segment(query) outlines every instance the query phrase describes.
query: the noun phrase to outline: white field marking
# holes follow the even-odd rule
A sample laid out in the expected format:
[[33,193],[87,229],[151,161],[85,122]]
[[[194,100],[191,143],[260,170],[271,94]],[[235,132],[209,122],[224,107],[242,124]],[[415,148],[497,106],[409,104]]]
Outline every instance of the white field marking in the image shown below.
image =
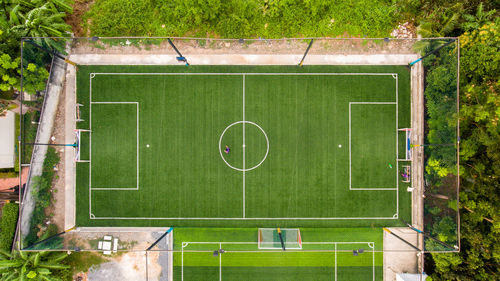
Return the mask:
[[[206,241],[200,242],[194,241],[190,241],[188,242],[183,242],[181,243],[183,248],[188,246],[190,244],[218,244],[220,243],[228,245],[247,244],[256,244],[256,245],[260,242],[224,242]],[[341,242],[302,242],[302,244],[319,245],[323,245],[344,244],[366,244],[371,248],[373,248],[373,243],[375,242],[355,241],[357,242],[349,241],[345,241]]]
[[[312,250],[305,251],[295,250],[291,249],[290,252],[330,252],[334,251],[334,265],[335,281],[338,278],[337,261],[338,244],[365,244],[372,249],[372,280],[375,280],[375,257],[374,242],[303,242],[303,244],[314,245],[334,245],[333,249],[328,250],[324,250],[310,251]],[[181,255],[181,278],[183,281],[183,272],[184,260],[183,258],[184,248],[190,244],[212,244],[219,245],[219,249],[222,249],[222,244],[231,245],[247,245],[249,244],[258,245],[258,242],[191,242],[182,242]],[[225,251],[227,252],[244,254],[249,253],[271,253],[282,252],[282,250],[268,251],[270,250],[251,250],[247,251]],[[221,255],[219,252],[219,280],[222,280],[221,264]],[[186,250],[186,252],[208,252],[206,251],[195,251]],[[345,250],[341,250],[341,252],[348,252]]]
[[[222,281],[222,260],[221,262],[222,255],[223,254],[219,253],[219,280]],[[219,249],[222,249],[222,243],[219,243]]]
[[[90,101],[92,96],[92,79],[97,75],[154,75],[152,76],[161,75],[239,75],[262,75],[277,76],[281,75],[297,76],[305,75],[312,76],[364,76],[385,76],[390,75],[392,76],[397,73],[106,73],[90,73]],[[352,217],[344,218],[346,217],[328,218],[167,218],[133,217],[102,217],[96,218],[91,212],[91,183],[89,179],[89,213],[91,219],[115,219],[120,220],[125,219],[152,220],[150,219],[159,220],[218,220],[216,219],[225,220],[292,220],[355,220],[353,219],[365,220],[394,219],[394,217]],[[92,130],[91,125],[91,118],[89,116],[90,130]],[[91,153],[91,135],[90,137],[90,155]],[[91,105],[90,107],[90,116],[91,114]],[[89,172],[89,178],[91,175]]]
[[337,280],[337,244],[335,244],[335,281]]
[[[91,171],[92,171],[91,159],[92,151],[92,105],[93,104],[92,99],[92,79],[95,78],[96,73],[90,73],[89,80],[89,130],[90,134],[89,139],[89,219],[97,219],[95,215],[92,212],[92,190],[93,190],[91,181],[92,175]],[[138,182],[139,184],[139,154],[138,156],[139,148],[139,106],[136,101],[137,115],[137,188],[133,190],[139,190]],[[132,189],[109,189],[107,190],[130,190]],[[116,103],[121,103],[120,101]],[[99,188],[95,190],[100,190]],[[101,102],[104,103],[106,102]]]
[[[250,171],[257,168],[258,167],[266,160],[269,150],[269,141],[267,135],[263,129],[257,124],[253,122],[249,121],[238,121],[231,124],[225,128],[220,137],[219,142],[219,149],[220,155],[222,159],[226,164],[226,165],[235,170],[243,172]],[[260,130],[264,135],[266,139],[267,147],[266,153],[264,157],[256,166],[249,168],[245,168],[243,169],[235,167],[229,164],[225,159],[222,153],[221,144],[222,146],[222,139],[226,131],[231,127],[235,125],[241,123],[246,123],[251,124],[259,128]]]
[[392,76],[397,73],[235,73],[199,73],[117,73],[108,73],[105,72],[101,73],[91,73],[91,75],[108,75],[133,75],[144,76],[148,75],[153,76],[165,76],[169,75],[174,76],[190,75],[195,76],[203,76],[201,75],[210,76],[215,76],[219,75],[232,76],[248,75],[259,76],[259,75],[264,76],[316,76],[320,75],[321,76],[388,76],[388,75]]
[[183,244],[183,245],[181,249],[181,280],[183,281],[183,275],[184,277],[183,270],[183,262],[184,264],[183,260],[184,262],[183,255],[184,250],[183,252],[184,245],[184,241]]
[[[396,159],[398,158],[399,150],[398,137],[399,121],[399,113],[398,115],[399,107],[398,98],[399,94],[398,89],[398,74],[393,74],[393,78],[395,79],[396,93]],[[396,166],[396,190],[397,188],[396,195],[396,213],[393,217],[398,218],[399,212],[399,164],[397,161]],[[410,94],[410,98],[411,100],[411,96]]]
[[[76,129],[75,131],[77,132],[78,138],[77,136],[78,146],[78,153],[76,162],[89,163],[90,163],[90,157],[89,155],[89,159],[79,159],[81,156],[81,148],[80,150],[81,144],[81,134],[82,132],[86,133],[90,133],[90,130]],[[90,134],[89,135],[90,137]]]
[[[397,190],[397,187],[393,188],[353,188],[352,185],[352,176],[351,144],[351,104],[364,105],[368,104],[373,105],[397,105],[397,103],[395,102],[349,102],[349,190],[368,191],[393,191]],[[397,109],[396,112],[397,114]]]
[[92,210],[91,193],[91,164],[92,146],[91,148],[92,140],[92,110],[91,106],[92,94],[92,80],[95,76],[95,74],[91,73],[89,79],[89,128],[90,132],[89,139],[89,187],[89,217],[91,220],[93,216],[95,219],[95,217],[92,213],[91,208]]
[[372,280],[374,281],[375,279],[375,252],[376,251],[372,250]]
[[134,191],[139,190],[139,103],[137,102],[94,102],[90,101],[90,106],[92,106],[92,104],[129,104],[136,105],[136,115],[137,113],[136,120],[136,158],[137,156],[136,163],[136,186],[135,188],[129,187],[130,188],[124,187],[91,187],[92,190],[132,190]]
[[[243,74],[242,79],[243,86],[242,93],[242,104],[243,124],[242,122],[243,128],[243,136],[242,134],[243,143],[242,147],[243,147],[243,176],[242,197],[243,195],[242,202],[242,209],[243,207],[242,214],[243,218],[245,218],[246,214],[245,215],[246,211],[245,209],[246,205],[246,200],[245,195],[246,197],[246,192],[245,183],[246,185],[245,178],[246,169],[245,163],[246,165],[245,158],[246,153],[245,148],[246,148],[245,135],[245,85],[245,74]],[[267,141],[267,136],[266,139]],[[219,147],[220,149],[220,144]],[[269,144],[268,147],[269,149]],[[266,155],[267,157],[267,152]]]
[[257,217],[253,218],[244,217],[246,218],[238,217],[203,217],[199,218],[193,217],[95,217],[92,219],[104,219],[109,220],[113,219],[120,220],[356,220],[389,220],[396,219],[393,217],[324,217],[320,218],[310,217],[288,218],[259,218]]

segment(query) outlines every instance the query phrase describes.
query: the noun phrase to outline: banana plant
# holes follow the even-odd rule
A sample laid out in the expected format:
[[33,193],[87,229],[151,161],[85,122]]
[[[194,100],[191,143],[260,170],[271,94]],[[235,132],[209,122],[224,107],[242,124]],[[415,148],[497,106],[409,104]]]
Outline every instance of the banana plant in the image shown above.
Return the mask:
[[42,281],[57,281],[61,279],[53,276],[54,271],[59,270],[68,269],[71,267],[60,263],[69,255],[65,252],[50,252],[48,251],[34,252],[14,251],[13,254],[0,250],[0,280],[3,281],[17,280]]

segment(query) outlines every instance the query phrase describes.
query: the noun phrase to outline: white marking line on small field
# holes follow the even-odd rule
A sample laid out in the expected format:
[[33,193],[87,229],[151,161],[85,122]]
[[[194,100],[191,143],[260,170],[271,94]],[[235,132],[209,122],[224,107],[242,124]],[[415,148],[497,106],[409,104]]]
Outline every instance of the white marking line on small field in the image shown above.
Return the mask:
[[[221,281],[222,279],[222,253],[219,253],[219,280]],[[222,243],[219,243],[219,249],[222,249]]]
[[[318,253],[330,252],[334,251],[334,280],[337,280],[338,276],[338,262],[337,252],[339,251],[337,246],[339,245],[357,244],[355,245],[365,244],[372,249],[372,280],[375,280],[375,242],[302,242],[302,244],[313,245],[334,245],[333,249],[317,250]],[[222,244],[231,245],[258,245],[258,242],[195,242],[189,241],[191,242],[182,242],[181,251],[181,280],[183,280],[184,258],[184,248],[189,246],[191,244],[205,245],[209,245],[214,244],[219,246],[219,249],[223,249]],[[236,253],[244,255],[250,253],[282,253],[281,249],[277,250],[261,250],[229,251],[225,251],[227,252]],[[219,280],[222,280],[222,255],[219,251]],[[316,252],[316,251],[310,250],[293,249],[287,251],[292,252],[300,252],[305,253]],[[199,251],[195,250],[186,250],[186,252],[207,252],[207,250],[203,250]],[[344,253],[351,251],[349,250],[339,250]]]
[[246,145],[245,140],[245,93],[245,74],[243,74],[242,79],[243,86],[242,93],[242,101],[243,109],[242,107],[243,119],[243,136],[242,134],[243,142],[243,188],[242,186],[243,200],[242,204],[243,206],[243,218],[245,218],[246,209],[245,211],[246,200],[245,195],[246,197],[245,180],[245,175],[246,171],[245,164],[245,149]]
[[[394,80],[395,78],[396,94],[396,159],[398,159],[399,150],[398,137],[398,131],[399,127],[398,118],[399,118],[398,111],[399,111],[398,100],[399,93],[398,92],[398,78],[399,80],[398,74],[393,74]],[[399,214],[399,164],[396,160],[396,211],[395,218],[398,218]],[[411,100],[411,96],[410,94],[410,98]]]
[[335,243],[335,281],[337,280],[337,243]]

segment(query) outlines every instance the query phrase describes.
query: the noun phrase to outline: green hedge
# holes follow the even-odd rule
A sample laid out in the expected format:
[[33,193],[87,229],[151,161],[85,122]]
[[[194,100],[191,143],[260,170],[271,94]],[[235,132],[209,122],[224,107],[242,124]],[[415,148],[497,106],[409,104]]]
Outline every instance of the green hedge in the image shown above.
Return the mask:
[[8,203],[3,206],[2,212],[2,218],[0,224],[0,230],[1,228],[0,237],[0,249],[6,251],[10,252],[12,245],[15,233],[18,216],[19,208],[18,204],[14,203]]

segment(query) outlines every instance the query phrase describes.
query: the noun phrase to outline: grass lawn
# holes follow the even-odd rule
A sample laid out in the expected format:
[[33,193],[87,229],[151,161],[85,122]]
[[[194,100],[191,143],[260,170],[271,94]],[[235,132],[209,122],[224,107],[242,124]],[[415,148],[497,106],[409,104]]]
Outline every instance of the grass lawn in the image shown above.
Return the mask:
[[[297,227],[357,227],[402,225],[397,218],[410,219],[411,205],[410,195],[402,184],[396,159],[403,154],[398,128],[410,127],[410,73],[405,66],[310,66],[302,68],[281,66],[79,66],[77,84],[82,122],[77,123],[78,128],[89,129],[92,133],[82,133],[81,159],[91,161],[77,163],[77,226],[152,226]],[[224,152],[226,145],[231,149],[229,153]]]

